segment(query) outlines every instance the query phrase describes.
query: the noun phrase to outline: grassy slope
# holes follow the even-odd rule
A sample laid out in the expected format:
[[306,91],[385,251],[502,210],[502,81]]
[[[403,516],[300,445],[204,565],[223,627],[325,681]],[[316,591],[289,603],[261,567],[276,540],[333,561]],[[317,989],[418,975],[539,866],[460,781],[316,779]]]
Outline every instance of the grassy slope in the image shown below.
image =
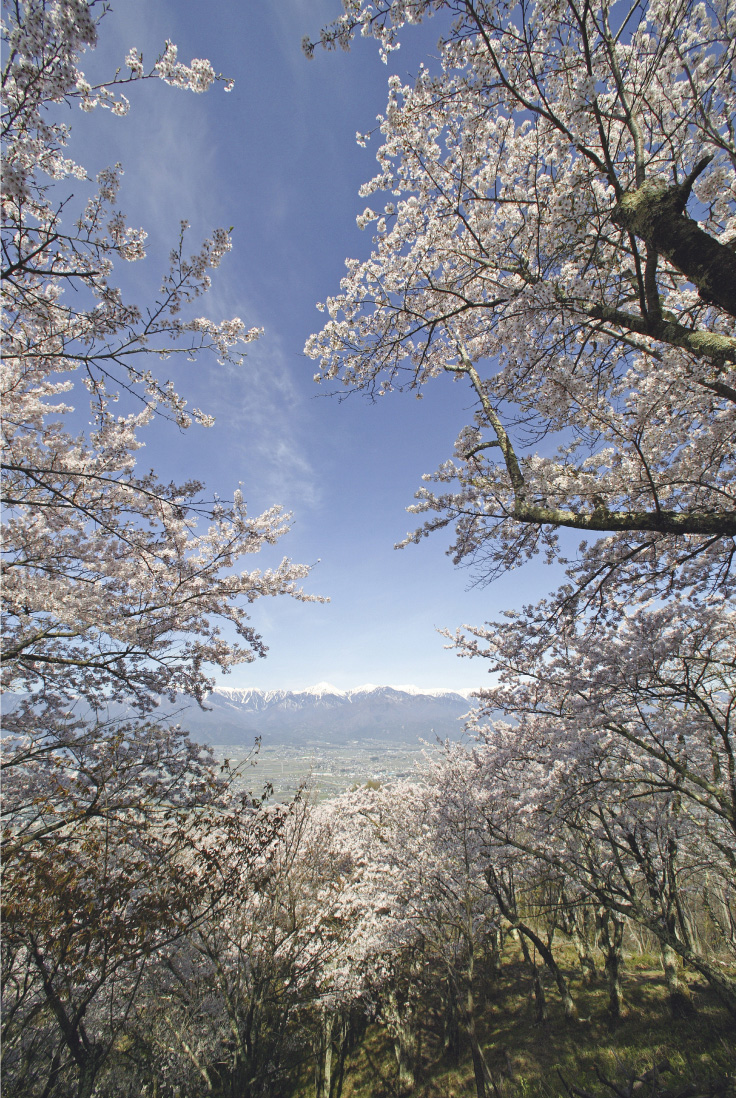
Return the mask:
[[[496,1082],[496,1098],[570,1098],[558,1072],[569,1082],[595,1094],[615,1098],[596,1078],[596,1066],[608,1078],[624,1084],[653,1066],[667,1060],[671,1066],[662,1076],[662,1087],[677,1094],[688,1084],[697,1084],[697,1095],[708,1095],[710,1081],[719,1081],[714,1095],[736,1095],[736,1029],[733,1021],[702,981],[689,976],[694,1011],[690,1017],[673,1019],[667,1003],[662,974],[652,957],[628,958],[625,980],[626,1018],[612,1026],[607,1011],[607,994],[604,981],[591,988],[583,988],[569,965],[573,989],[582,1021],[566,1024],[554,988],[545,976],[550,1020],[546,1025],[535,1025],[529,973],[510,949],[499,976],[488,984],[479,1028],[487,1062]],[[457,1065],[441,1058],[438,1018],[440,1003],[423,1003],[422,1052],[415,1093],[416,1098],[476,1098],[470,1052],[463,1043]],[[396,1098],[397,1074],[392,1042],[385,1028],[374,1024],[347,1060],[342,1098]],[[302,1098],[313,1095],[313,1087],[294,1092]],[[646,1098],[655,1091],[647,1087],[633,1091]]]

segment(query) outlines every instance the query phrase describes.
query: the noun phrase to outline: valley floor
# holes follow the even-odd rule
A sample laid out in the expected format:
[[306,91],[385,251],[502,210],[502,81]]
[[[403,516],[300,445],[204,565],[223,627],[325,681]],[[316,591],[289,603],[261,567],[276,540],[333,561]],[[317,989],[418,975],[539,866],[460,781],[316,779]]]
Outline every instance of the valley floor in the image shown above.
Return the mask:
[[339,743],[306,737],[300,744],[263,743],[255,756],[249,749],[237,746],[216,745],[213,750],[218,761],[229,760],[231,765],[242,767],[236,784],[256,794],[267,784],[273,788],[272,797],[276,800],[290,800],[301,786],[307,785],[316,800],[335,796],[355,786],[370,782],[382,784],[410,775],[426,746],[418,740],[388,744],[383,740],[364,739]]

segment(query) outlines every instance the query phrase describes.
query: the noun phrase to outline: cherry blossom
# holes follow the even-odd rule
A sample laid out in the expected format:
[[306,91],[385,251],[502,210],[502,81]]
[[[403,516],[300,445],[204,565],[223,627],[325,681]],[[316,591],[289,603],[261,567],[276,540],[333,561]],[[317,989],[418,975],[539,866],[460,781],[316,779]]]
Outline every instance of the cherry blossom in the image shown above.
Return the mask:
[[602,575],[667,584],[698,555],[704,572],[716,577],[729,569],[734,537],[733,467],[735,264],[731,245],[734,237],[733,28],[728,4],[656,3],[616,14],[606,5],[416,0],[370,4],[350,1],[342,18],[321,33],[322,46],[347,48],[355,33],[375,37],[384,52],[398,47],[405,25],[438,13],[456,17],[439,42],[441,69],[421,68],[413,86],[391,77],[376,174],[360,192],[372,202],[357,223],[375,226],[371,258],[349,261],[340,292],[325,303],[329,321],[306,345],[319,364],[318,380],[381,394],[397,387],[419,389],[443,373],[469,387],[476,415],[456,441],[454,457],[428,478],[412,511],[429,516],[408,542],[445,526],[455,527],[454,560],[476,564],[481,579],[488,580],[542,550],[557,556],[557,527],[609,535],[583,551],[576,582],[600,589]]
[[[705,975],[733,1011],[735,1003],[733,982],[703,954],[695,929],[705,910],[717,931],[719,952],[728,954],[734,945],[728,927],[734,906],[733,868],[736,861],[733,728],[734,682],[733,610],[725,600],[712,599],[699,608],[678,600],[639,609],[608,625],[580,620],[551,633],[543,613],[468,631],[457,639],[463,652],[489,659],[499,685],[481,692],[473,723],[481,743],[473,757],[474,779],[486,798],[484,812],[494,846],[526,852],[569,879],[617,917],[636,921],[660,941],[666,972],[676,955]],[[673,974],[670,991],[676,1000],[680,990]]]
[[[273,569],[242,570],[241,558],[275,542],[288,530],[288,517],[277,507],[251,516],[239,488],[229,502],[208,496],[201,483],[167,484],[135,467],[140,431],[156,415],[172,419],[180,428],[213,423],[206,411],[189,408],[170,379],[158,377],[147,364],[153,359],[213,353],[219,362],[241,363],[245,347],[261,333],[237,317],[217,322],[195,313],[195,303],[211,286],[211,275],[232,247],[228,233],[219,228],[190,256],[185,248],[188,225],[184,221],[157,299],[145,306],[128,303],[111,279],[115,259],[136,263],[145,257],[146,232],[130,226],[116,206],[122,166],[103,170],[75,225],[64,216],[64,179],[86,179],[85,170],[62,155],[69,128],[53,120],[48,108],[59,101],[78,102],[84,111],[100,105],[122,114],[121,86],[133,80],[159,79],[178,88],[204,92],[217,79],[209,61],[182,64],[171,41],[149,71],[135,48],[125,58],[130,75],[118,72],[111,81],[91,88],[78,67],[80,54],[96,42],[102,5],[75,0],[75,4],[35,1],[6,13],[3,112],[6,172],[3,195],[3,398],[4,602],[3,684],[19,691],[85,697],[92,707],[123,699],[148,710],[162,694],[190,693],[200,701],[211,684],[207,667],[227,669],[265,653],[265,645],[249,624],[246,607],[260,596],[284,594],[307,599],[298,586],[309,570],[286,560]],[[94,427],[85,437],[72,435],[63,422],[86,388]],[[220,633],[226,622],[237,642]],[[115,411],[121,395],[129,410]]]

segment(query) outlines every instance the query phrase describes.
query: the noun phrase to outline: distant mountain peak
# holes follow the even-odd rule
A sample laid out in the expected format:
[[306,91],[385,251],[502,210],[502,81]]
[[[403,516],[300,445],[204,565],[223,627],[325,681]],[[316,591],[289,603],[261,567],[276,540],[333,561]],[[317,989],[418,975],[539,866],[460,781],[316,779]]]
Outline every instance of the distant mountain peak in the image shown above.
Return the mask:
[[433,697],[440,697],[454,695],[458,695],[467,699],[474,693],[474,689],[464,688],[452,689],[454,688],[430,688],[418,687],[411,685],[404,684],[402,685],[391,685],[390,689],[416,696],[417,695]]
[[340,690],[328,682],[321,682],[303,691],[293,692],[296,693],[302,693],[318,697],[328,694],[342,697],[346,696],[346,692]]

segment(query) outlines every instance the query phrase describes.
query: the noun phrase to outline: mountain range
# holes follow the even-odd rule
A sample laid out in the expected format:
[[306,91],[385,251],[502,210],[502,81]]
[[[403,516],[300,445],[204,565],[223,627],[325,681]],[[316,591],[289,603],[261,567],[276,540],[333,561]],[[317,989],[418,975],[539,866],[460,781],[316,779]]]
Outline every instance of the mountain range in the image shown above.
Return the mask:
[[378,686],[369,684],[344,692],[327,683],[318,684],[302,691],[242,689],[219,687],[207,697],[204,710],[189,702],[178,706],[172,711],[165,705],[158,713],[159,718],[172,716],[198,740],[214,744],[246,744],[261,735],[265,743],[296,743],[303,739],[317,739],[335,743],[353,740],[380,739],[408,742],[421,738],[458,738],[463,732],[462,718],[471,707],[470,691],[425,690],[410,686]]

